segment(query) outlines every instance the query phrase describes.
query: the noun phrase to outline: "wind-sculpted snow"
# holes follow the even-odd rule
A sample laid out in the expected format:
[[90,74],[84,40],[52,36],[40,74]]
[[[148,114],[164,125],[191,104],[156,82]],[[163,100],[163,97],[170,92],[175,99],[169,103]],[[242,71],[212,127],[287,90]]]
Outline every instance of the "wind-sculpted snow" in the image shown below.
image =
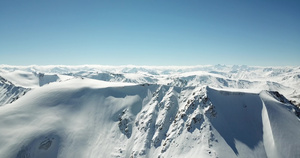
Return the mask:
[[4,78],[14,84],[21,87],[32,88],[34,88],[45,85],[50,83],[59,81],[59,78],[57,74],[49,74],[34,72],[30,72],[22,71],[16,70],[18,71],[8,72],[2,72],[2,74],[0,70],[0,76],[1,74],[3,79]]
[[293,110],[294,106],[285,100],[282,95],[272,92],[265,91],[257,93],[238,92],[219,90],[204,86],[179,87],[153,84],[143,84],[139,85],[107,82],[88,79],[77,78],[65,81],[53,83],[32,90],[22,97],[8,106],[0,106],[0,156],[6,158],[14,157],[18,158],[23,157],[59,157],[63,158],[74,157],[277,157],[297,157],[300,142],[299,137],[300,123]]
[[105,81],[114,82],[120,82],[142,84],[146,83],[167,85],[184,87],[185,86],[204,86],[206,85],[217,88],[230,89],[249,89],[257,91],[266,90],[277,91],[285,95],[290,100],[300,105],[300,67],[262,67],[240,66],[236,65],[232,66],[220,65],[209,66],[211,65],[201,66],[158,66],[106,66],[94,65],[72,66],[18,66],[0,65],[0,75],[14,84],[18,86],[29,88],[34,88],[54,82],[63,81],[74,78],[88,78]]
[[22,147],[20,151],[17,154],[16,158],[29,158],[33,157],[42,158],[53,158],[58,156],[58,151],[60,143],[60,138],[54,134],[45,134],[45,135],[38,137],[32,140],[27,145],[23,146]]
[[300,111],[293,103],[290,98],[297,100],[299,82],[297,78],[300,68],[267,68],[240,66],[217,66],[151,68],[147,67],[112,67],[90,66],[79,67],[63,66],[41,66],[23,67],[3,66],[0,70],[0,95],[1,99],[0,114],[0,158],[24,158],[57,157],[61,158],[114,157],[225,157],[295,157],[299,157],[300,139],[300,123],[299,119]]
[[212,103],[216,108],[216,112],[218,116],[218,119],[212,119],[211,122],[215,128],[224,139],[228,145],[232,148],[236,155],[240,155],[242,157],[247,157],[247,155],[243,155],[243,153],[239,153],[238,147],[243,148],[238,144],[240,143],[244,145],[249,149],[253,151],[252,155],[256,155],[259,157],[266,157],[264,152],[260,146],[262,145],[263,133],[262,116],[261,118],[262,105],[261,98],[256,94],[248,94],[237,92],[228,92],[218,91],[211,89],[208,92]]

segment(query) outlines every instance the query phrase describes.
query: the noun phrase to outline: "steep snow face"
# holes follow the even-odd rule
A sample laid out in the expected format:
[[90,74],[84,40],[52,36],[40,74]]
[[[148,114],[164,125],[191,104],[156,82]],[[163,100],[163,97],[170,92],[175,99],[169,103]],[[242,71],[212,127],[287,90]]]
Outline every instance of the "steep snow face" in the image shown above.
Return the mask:
[[239,92],[232,92],[218,91],[211,89],[208,90],[208,95],[214,107],[217,117],[211,120],[212,125],[218,132],[225,141],[230,147],[235,154],[241,157],[249,157],[249,154],[255,157],[266,157],[266,153],[264,149],[263,142],[263,128],[261,112],[262,112],[262,104],[261,99],[258,94],[245,93]]
[[294,112],[295,108],[281,96],[273,92],[264,91],[260,93],[238,92],[219,90],[204,86],[191,86],[181,87],[153,84],[144,84],[138,85],[127,83],[107,82],[84,78],[77,78],[59,82],[55,82],[32,90],[22,97],[8,106],[0,106],[0,155],[5,158],[14,157],[20,158],[25,157],[35,158],[40,157],[59,157],[63,158],[74,157],[287,157],[299,157],[300,137],[300,123]]
[[0,106],[10,103],[14,102],[16,100],[20,97],[24,95],[25,95],[26,92],[30,90],[22,87],[18,87],[14,85],[14,84],[9,81],[5,79],[0,76]]
[[[262,99],[263,105],[263,115],[264,119],[263,120],[265,128],[264,129],[264,140],[266,148],[269,152],[267,153],[269,157],[300,157],[299,149],[300,147],[299,140],[299,132],[293,130],[294,126],[299,126],[299,119],[290,114],[296,112],[293,106],[287,102],[285,98],[278,99],[278,95],[274,97],[274,92],[263,91],[260,95]],[[298,142],[291,147],[290,142]]]
[[300,109],[290,103],[300,103],[299,81],[300,67],[273,68],[268,67],[228,66],[221,65],[211,66],[179,67],[147,67],[125,66],[116,67],[106,66],[28,66],[22,67],[1,65],[0,73],[0,155],[5,158],[15,157],[19,158],[58,157],[66,158],[71,157],[300,157],[298,150],[300,146],[300,126],[299,121]]

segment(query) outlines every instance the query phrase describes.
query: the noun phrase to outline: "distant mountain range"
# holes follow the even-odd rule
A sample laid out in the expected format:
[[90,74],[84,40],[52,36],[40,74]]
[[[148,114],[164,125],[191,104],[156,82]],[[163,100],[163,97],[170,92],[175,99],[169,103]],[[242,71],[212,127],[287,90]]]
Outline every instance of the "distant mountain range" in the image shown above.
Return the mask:
[[0,65],[0,155],[4,158],[42,158],[107,157],[211,157],[215,158],[230,157],[290,157],[300,157],[300,111],[299,107],[300,99],[300,67],[259,67],[218,65],[210,66],[188,66],[184,67],[174,66],[161,67],[139,66],[100,66],[96,65],[74,66],[18,66]]

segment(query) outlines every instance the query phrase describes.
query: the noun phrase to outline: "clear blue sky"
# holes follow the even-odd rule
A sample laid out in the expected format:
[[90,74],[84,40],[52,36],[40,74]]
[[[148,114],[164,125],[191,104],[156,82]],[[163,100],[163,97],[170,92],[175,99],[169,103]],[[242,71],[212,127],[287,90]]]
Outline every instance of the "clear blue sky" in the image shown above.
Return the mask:
[[267,66],[300,65],[300,0],[293,0],[184,0],[109,0],[105,1],[47,0],[0,0],[0,64],[21,65],[29,65],[33,64],[44,65],[55,64],[74,65],[89,64],[112,65],[170,65],[239,64]]

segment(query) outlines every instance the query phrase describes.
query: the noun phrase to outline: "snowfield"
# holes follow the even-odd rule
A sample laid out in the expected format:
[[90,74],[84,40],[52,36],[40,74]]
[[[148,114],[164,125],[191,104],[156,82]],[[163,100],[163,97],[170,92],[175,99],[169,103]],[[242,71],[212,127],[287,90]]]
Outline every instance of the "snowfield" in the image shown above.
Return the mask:
[[260,158],[266,157],[271,158],[300,158],[300,111],[297,106],[300,102],[300,67],[258,67],[217,65],[213,66],[163,67],[131,66],[99,66],[95,65],[77,66],[16,66],[0,65],[0,158],[75,158],[122,157],[166,157],[204,157],[221,158],[225,157]]

